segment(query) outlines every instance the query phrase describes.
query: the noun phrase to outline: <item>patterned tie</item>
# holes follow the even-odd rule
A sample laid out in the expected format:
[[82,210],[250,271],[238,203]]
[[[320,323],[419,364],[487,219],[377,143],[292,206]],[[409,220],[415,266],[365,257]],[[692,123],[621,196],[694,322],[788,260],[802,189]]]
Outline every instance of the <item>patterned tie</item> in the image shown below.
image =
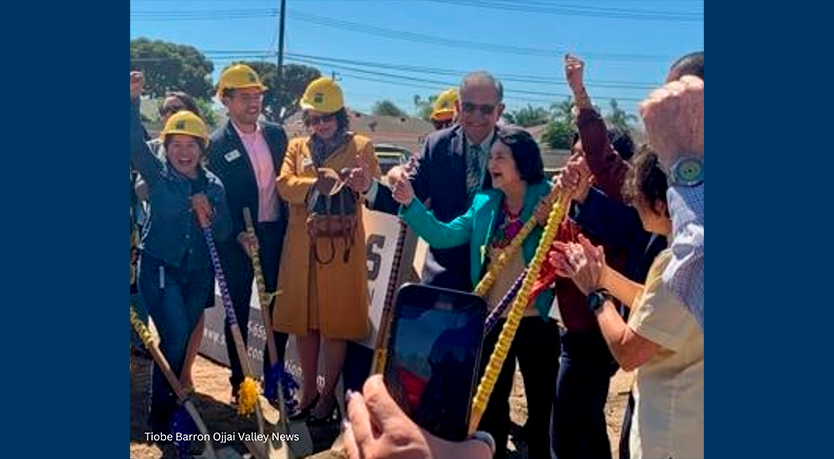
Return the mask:
[[481,189],[481,154],[482,150],[480,146],[476,144],[474,145],[469,145],[468,148],[466,162],[467,166],[466,175],[467,194],[471,203],[473,196]]

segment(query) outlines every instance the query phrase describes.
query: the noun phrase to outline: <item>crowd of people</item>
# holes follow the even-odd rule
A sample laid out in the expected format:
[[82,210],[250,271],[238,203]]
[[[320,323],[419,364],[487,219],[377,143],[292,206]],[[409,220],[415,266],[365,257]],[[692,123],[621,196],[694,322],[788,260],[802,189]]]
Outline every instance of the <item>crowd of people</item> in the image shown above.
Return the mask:
[[[703,109],[704,53],[684,55],[670,67],[666,82],[640,105],[647,143],[636,147],[629,132],[608,127],[585,89],[585,63],[574,55],[565,57],[564,73],[575,101],[576,133],[567,167],[551,181],[546,178],[540,146],[526,130],[500,122],[504,108],[502,83],[487,71],[475,71],[437,98],[431,118],[437,130],[427,136],[422,154],[382,177],[371,139],[352,133],[341,87],[328,77],[311,81],[299,102],[309,136],[290,140],[280,126],[260,119],[265,87],[254,70],[242,64],[227,68],[220,77],[217,93],[230,118],[210,136],[190,96],[171,92],[159,110],[165,125],[158,139],[148,140],[137,105],[143,88],[143,74],[131,71],[131,214],[132,266],[132,300],[151,315],[162,339],[162,350],[186,387],[192,386],[190,371],[202,333],[203,308],[212,305],[214,282],[202,228],[209,227],[216,239],[238,321],[245,337],[253,272],[250,254],[259,253],[268,292],[281,292],[269,306],[281,362],[289,334],[296,336],[302,372],[301,396],[290,418],[312,425],[342,421],[346,447],[351,458],[504,458],[510,427],[509,399],[517,359],[529,407],[524,433],[531,458],[612,458],[604,414],[610,380],[618,368],[635,372],[635,381],[623,422],[620,458],[704,457],[704,343],[703,268],[704,248]],[[531,217],[539,222],[499,273],[485,301],[493,309],[532,261],[556,195],[570,207],[544,263],[558,276],[526,309],[475,436],[463,442],[448,442],[421,429],[396,405],[379,376],[370,376],[371,355],[352,342],[369,334],[367,275],[362,208],[398,215],[430,245],[421,278],[426,284],[470,292]],[[155,371],[150,419],[155,432],[168,432],[175,400],[162,375]],[[244,376],[227,326],[233,404]],[[507,313],[483,339],[481,373],[494,348]],[[347,413],[339,413],[335,388],[342,374],[347,391]],[[246,233],[243,210],[252,212],[256,237]],[[324,353],[323,374],[318,375],[320,349]]]

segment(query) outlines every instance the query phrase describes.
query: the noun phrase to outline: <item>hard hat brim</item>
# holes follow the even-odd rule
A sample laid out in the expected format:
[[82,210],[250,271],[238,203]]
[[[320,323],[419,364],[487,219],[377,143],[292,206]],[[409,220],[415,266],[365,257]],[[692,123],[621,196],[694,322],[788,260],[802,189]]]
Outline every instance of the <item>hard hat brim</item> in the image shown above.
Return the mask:
[[224,89],[243,89],[255,87],[259,88],[262,92],[266,92],[270,89],[266,85],[257,83],[252,83],[254,84],[250,84],[238,86],[227,86],[222,88],[218,88],[216,95],[218,98],[222,98]]
[[208,148],[209,142],[209,138],[196,135],[194,133],[182,130],[173,130],[169,131],[161,131],[159,137],[164,142],[166,136],[171,135],[186,135],[197,139],[203,142],[204,148]]
[[448,120],[453,118],[455,112],[452,108],[447,110],[441,110],[431,114],[430,119],[433,120]]
[[321,106],[317,106],[308,102],[303,101],[299,101],[299,106],[304,110],[314,110],[326,114],[332,114],[337,112],[345,107],[342,107],[332,111],[324,110]]

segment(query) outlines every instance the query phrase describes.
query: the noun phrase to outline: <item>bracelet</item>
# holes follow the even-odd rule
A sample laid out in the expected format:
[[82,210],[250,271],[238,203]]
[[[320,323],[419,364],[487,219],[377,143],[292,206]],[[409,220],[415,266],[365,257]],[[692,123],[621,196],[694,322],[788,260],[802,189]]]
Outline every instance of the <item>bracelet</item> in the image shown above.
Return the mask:
[[485,431],[478,430],[473,433],[468,439],[473,440],[477,440],[482,442],[486,444],[490,449],[492,458],[496,452],[496,443],[492,435]]

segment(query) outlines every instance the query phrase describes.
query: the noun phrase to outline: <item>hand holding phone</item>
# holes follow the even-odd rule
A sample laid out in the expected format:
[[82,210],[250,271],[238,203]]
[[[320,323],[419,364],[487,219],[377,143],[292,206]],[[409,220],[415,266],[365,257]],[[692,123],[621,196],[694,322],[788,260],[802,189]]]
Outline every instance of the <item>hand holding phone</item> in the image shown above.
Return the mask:
[[417,424],[438,437],[453,441],[460,441],[466,438],[471,401],[477,379],[487,306],[482,298],[468,293],[424,285],[406,284],[398,292],[391,329],[385,373],[385,382],[398,404]]

